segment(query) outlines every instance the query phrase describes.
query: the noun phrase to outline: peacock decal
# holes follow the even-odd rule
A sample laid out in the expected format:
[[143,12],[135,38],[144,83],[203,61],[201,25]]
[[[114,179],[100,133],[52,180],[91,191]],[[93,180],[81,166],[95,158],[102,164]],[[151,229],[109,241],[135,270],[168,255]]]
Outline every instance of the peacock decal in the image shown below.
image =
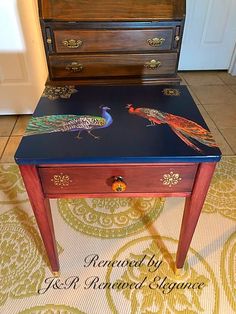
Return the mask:
[[156,109],[140,107],[135,109],[132,104],[128,104],[127,106],[129,114],[134,114],[142,117],[147,119],[151,123],[146,126],[154,126],[160,124],[168,124],[169,126],[175,134],[189,146],[199,152],[203,151],[193,143],[193,139],[207,146],[213,147],[217,147],[217,146],[213,138],[211,133],[195,122],[194,122],[183,117],[161,111]]
[[106,128],[110,126],[113,122],[112,117],[107,111],[111,109],[106,106],[101,106],[102,112],[101,116],[83,115],[72,115],[68,114],[56,115],[52,115],[36,117],[32,117],[26,130],[25,136],[29,136],[43,134],[47,133],[64,132],[78,132],[77,138],[80,139],[81,137],[80,135],[82,131],[88,131],[86,132],[96,139],[100,138],[91,133],[91,131],[97,129]]

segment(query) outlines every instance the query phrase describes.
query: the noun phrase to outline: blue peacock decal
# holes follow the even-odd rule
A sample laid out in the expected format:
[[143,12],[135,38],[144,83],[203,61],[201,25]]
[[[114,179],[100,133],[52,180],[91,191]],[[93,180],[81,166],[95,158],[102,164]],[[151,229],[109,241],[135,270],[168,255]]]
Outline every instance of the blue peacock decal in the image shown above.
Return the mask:
[[89,134],[95,139],[99,139],[99,137],[91,133],[91,131],[97,129],[106,128],[110,126],[113,122],[112,117],[107,111],[111,109],[106,106],[102,106],[102,116],[82,115],[70,115],[65,114],[59,115],[52,115],[36,117],[32,117],[26,130],[25,136],[29,136],[49,133],[64,132],[78,132],[77,138],[80,139],[81,137],[80,135],[82,131],[86,131]]

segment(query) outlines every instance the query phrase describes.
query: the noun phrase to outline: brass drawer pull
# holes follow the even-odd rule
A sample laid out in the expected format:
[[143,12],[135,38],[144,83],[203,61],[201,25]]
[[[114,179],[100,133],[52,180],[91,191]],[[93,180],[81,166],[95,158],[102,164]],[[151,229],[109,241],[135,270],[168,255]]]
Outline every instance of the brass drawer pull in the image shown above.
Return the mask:
[[112,188],[113,192],[123,192],[125,191],[127,186],[122,177],[120,176],[115,177],[113,179]]
[[77,62],[71,62],[71,63],[67,65],[65,69],[68,71],[73,72],[81,72],[83,69],[83,65]]
[[69,39],[67,40],[62,41],[62,44],[66,47],[72,49],[78,48],[82,46],[83,42],[82,40]]
[[160,38],[154,37],[156,38],[148,39],[147,42],[148,44],[153,47],[157,47],[162,45],[165,41],[165,40],[164,38]]
[[154,59],[150,61],[149,61],[144,64],[144,68],[145,67],[149,69],[153,70],[161,66],[161,62]]

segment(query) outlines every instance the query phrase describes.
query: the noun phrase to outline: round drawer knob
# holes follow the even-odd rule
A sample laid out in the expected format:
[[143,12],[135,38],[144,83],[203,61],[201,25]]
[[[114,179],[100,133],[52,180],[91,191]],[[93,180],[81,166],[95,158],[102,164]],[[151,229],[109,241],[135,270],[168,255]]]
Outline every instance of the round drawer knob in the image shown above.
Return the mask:
[[112,184],[112,190],[115,192],[123,192],[125,191],[127,186],[122,177],[120,176],[116,176],[118,177],[114,177],[113,180],[114,180]]

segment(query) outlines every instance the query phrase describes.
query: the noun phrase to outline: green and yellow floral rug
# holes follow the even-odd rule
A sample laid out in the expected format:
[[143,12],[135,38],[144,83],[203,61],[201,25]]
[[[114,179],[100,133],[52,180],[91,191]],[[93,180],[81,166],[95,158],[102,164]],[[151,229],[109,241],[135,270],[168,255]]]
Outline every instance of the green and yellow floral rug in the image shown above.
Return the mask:
[[204,313],[209,314],[236,313],[236,157],[224,157],[218,166],[191,244],[184,272],[177,276],[173,271],[184,202],[184,198],[174,198],[162,199],[156,198],[128,199],[105,199],[53,200],[51,203],[61,267],[61,276],[57,278],[52,277],[41,240],[17,166],[13,164],[0,164],[0,314],[7,314],[160,314],[195,314]]

